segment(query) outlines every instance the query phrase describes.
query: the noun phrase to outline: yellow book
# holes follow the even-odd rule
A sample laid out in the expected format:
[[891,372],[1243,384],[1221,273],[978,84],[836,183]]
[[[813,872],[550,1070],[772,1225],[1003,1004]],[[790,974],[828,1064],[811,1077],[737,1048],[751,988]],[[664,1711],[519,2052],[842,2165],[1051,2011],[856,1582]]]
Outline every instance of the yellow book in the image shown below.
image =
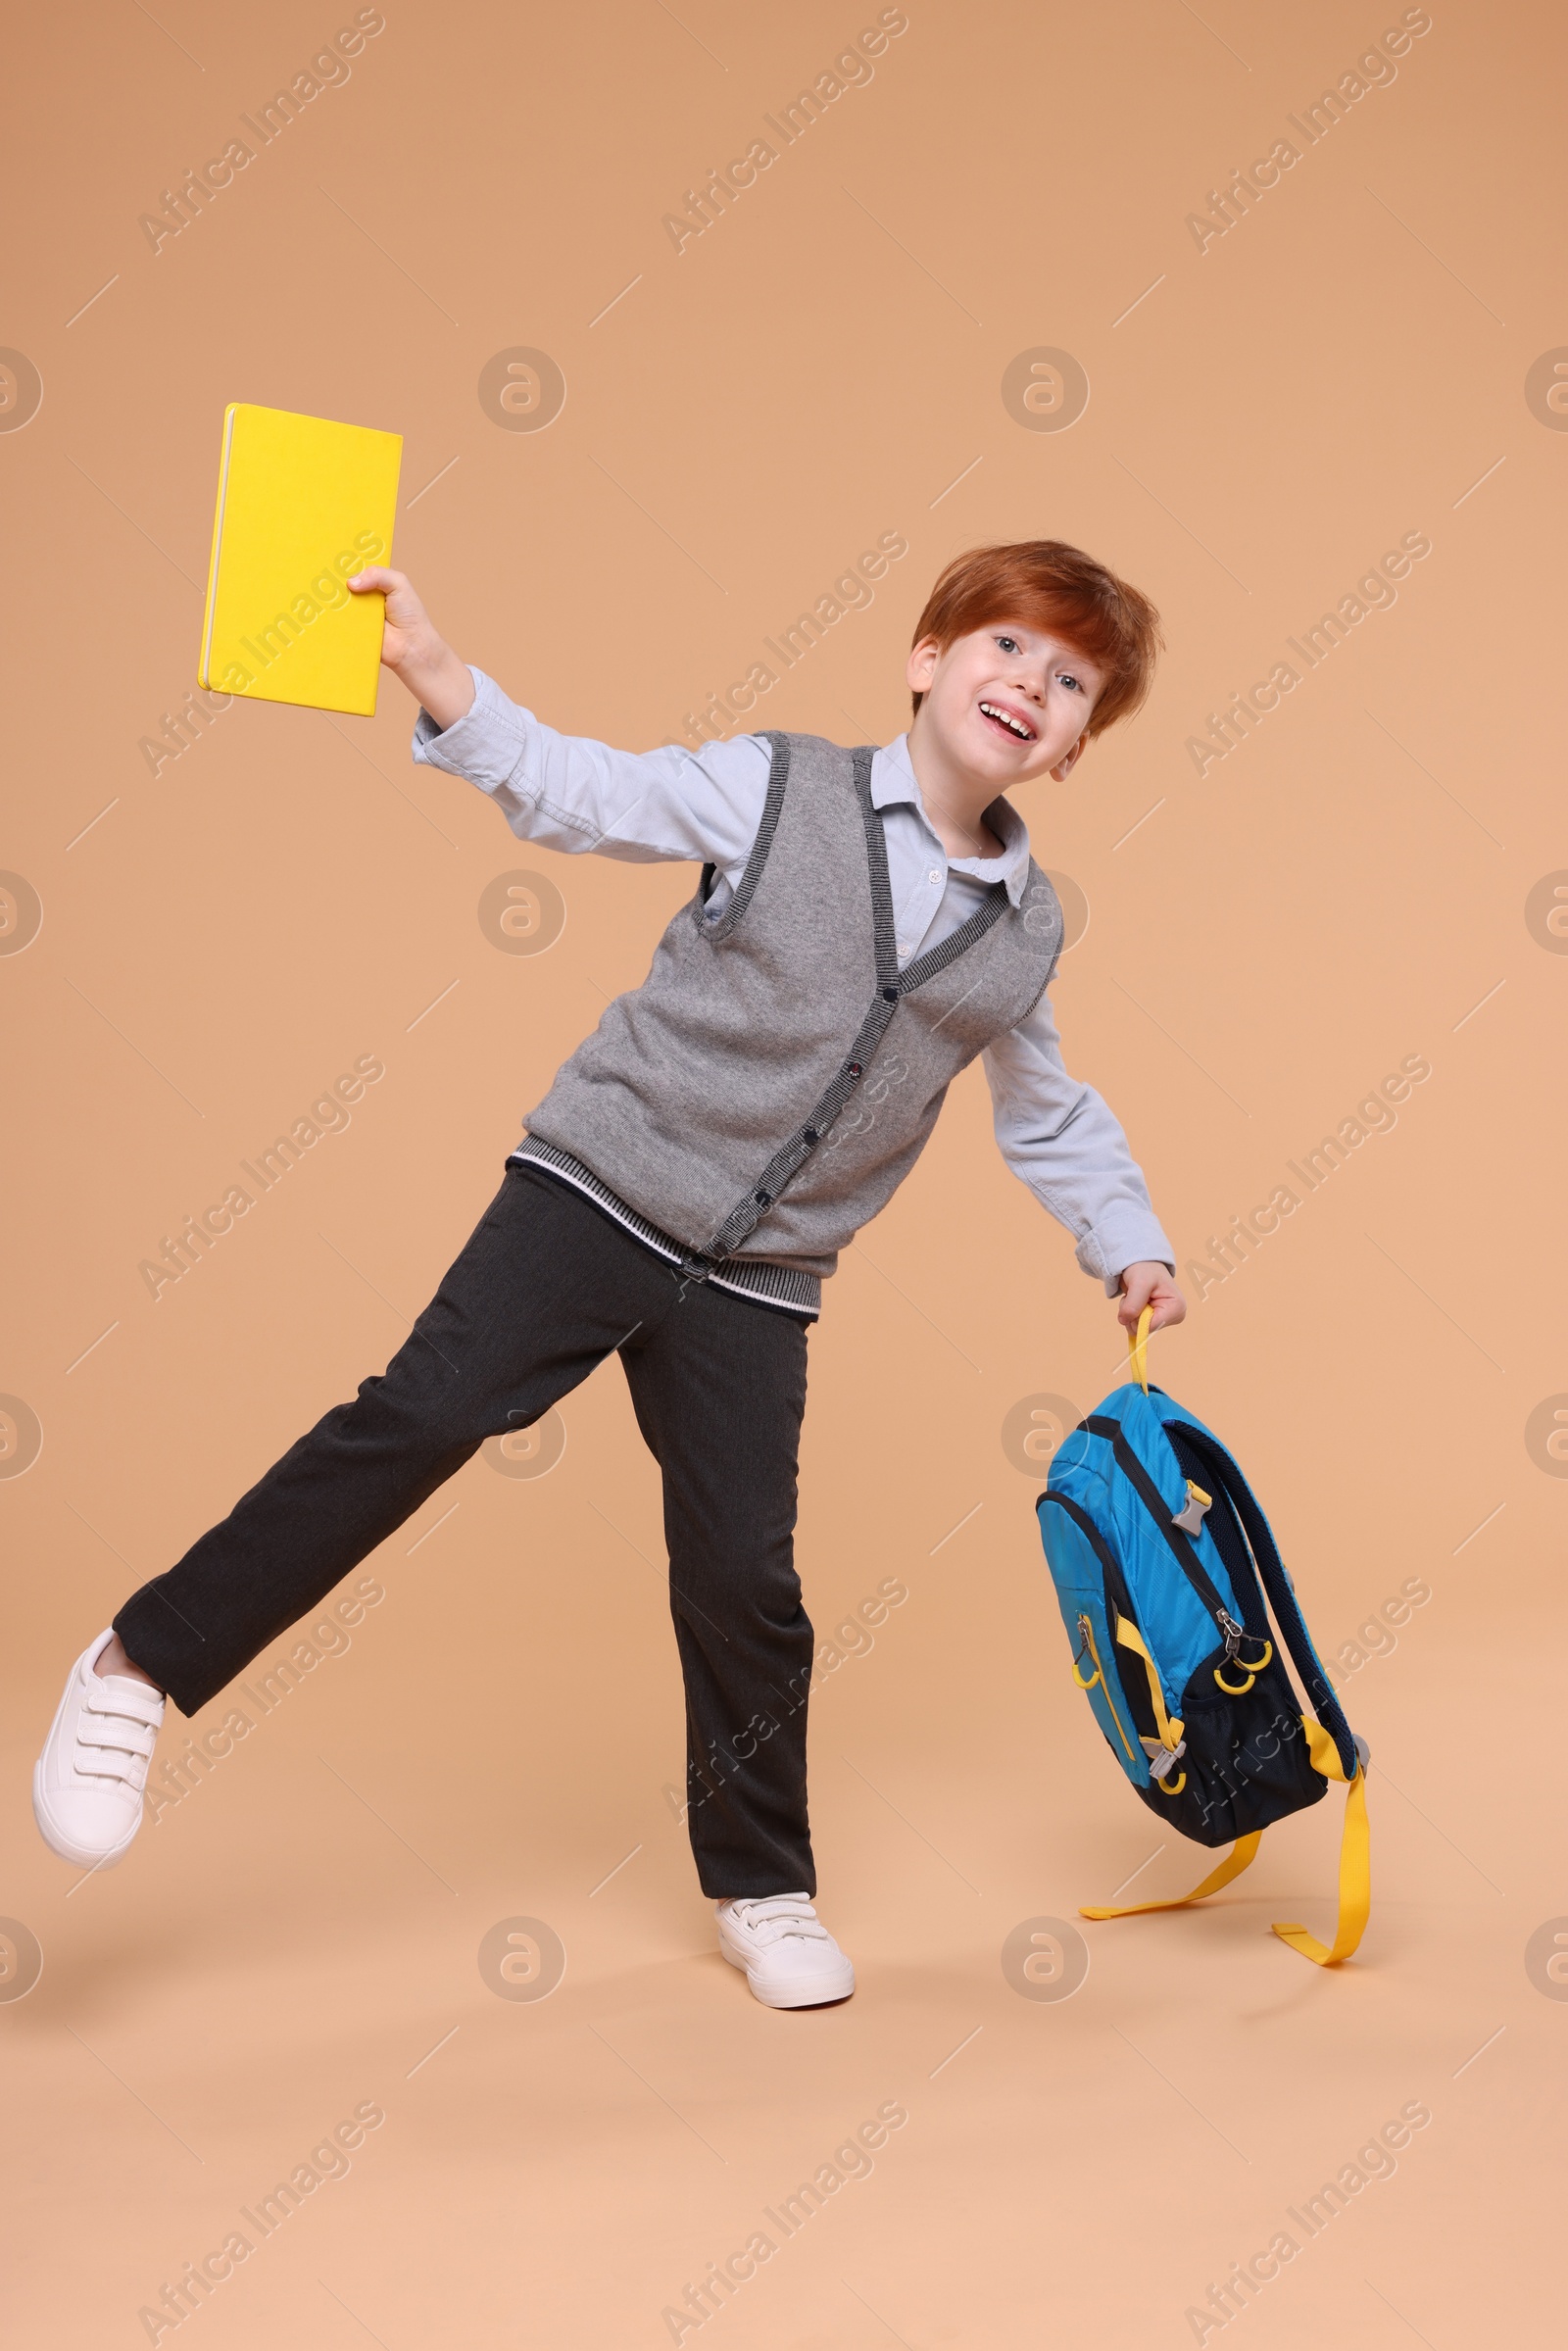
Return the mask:
[[390,563],[402,435],[248,404],[226,408],[198,680],[213,691],[357,714],[375,711],[384,620],[384,597],[353,594],[343,582],[368,565]]

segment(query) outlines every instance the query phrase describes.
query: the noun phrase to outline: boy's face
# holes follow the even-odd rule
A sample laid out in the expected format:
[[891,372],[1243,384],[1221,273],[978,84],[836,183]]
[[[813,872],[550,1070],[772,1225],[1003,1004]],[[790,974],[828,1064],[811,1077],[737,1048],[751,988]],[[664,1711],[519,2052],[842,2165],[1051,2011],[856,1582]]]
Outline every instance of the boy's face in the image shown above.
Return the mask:
[[1045,774],[1063,780],[1083,749],[1084,732],[1103,681],[1102,672],[1059,637],[1023,622],[998,621],[953,640],[945,649],[925,639],[910,654],[906,674],[910,688],[925,696],[912,727],[951,765],[978,781],[993,783],[997,792]]

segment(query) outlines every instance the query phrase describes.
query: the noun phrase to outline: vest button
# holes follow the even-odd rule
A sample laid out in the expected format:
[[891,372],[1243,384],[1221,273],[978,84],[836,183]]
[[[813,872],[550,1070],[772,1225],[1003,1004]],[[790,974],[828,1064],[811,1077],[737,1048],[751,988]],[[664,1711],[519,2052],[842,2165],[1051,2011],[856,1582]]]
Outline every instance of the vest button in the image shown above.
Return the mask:
[[853,1061],[848,1065],[846,1074],[853,1079],[858,1079],[861,1072],[861,1064],[857,1061]]
[[764,1191],[758,1191],[755,1196],[755,1203],[764,1208],[770,1204],[770,1196]]
[[899,992],[896,987],[883,988],[882,994],[885,1001],[896,1002]]
[[807,1127],[803,1132],[803,1141],[808,1146],[814,1146],[818,1138],[818,1132],[814,1128]]

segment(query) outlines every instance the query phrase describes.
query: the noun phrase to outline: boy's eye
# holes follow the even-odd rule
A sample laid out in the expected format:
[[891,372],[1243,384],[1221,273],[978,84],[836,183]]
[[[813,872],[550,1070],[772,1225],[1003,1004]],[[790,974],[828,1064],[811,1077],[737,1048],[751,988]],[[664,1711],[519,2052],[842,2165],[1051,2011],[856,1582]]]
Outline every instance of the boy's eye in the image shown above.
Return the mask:
[[1079,680],[1069,673],[1058,673],[1058,680],[1075,692],[1081,692],[1082,688]]
[[1010,654],[1020,651],[1016,641],[1009,636],[1002,635],[997,640],[999,647],[1004,652]]

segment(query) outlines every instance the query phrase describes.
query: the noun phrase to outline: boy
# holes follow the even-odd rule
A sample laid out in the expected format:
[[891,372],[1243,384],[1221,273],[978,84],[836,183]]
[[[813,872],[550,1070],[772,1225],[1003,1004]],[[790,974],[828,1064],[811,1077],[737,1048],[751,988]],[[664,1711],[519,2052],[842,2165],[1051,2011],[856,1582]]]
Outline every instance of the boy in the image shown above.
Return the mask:
[[698,892],[668,925],[644,984],[614,1002],[528,1117],[499,1193],[388,1370],[324,1417],[174,1567],[139,1590],[76,1662],[34,1777],[34,1812],[47,1842],[77,1866],[110,1866],[129,1847],[166,1695],[190,1716],[406,1520],[489,1436],[535,1423],[613,1349],[621,1355],[642,1434],[662,1467],[671,1606],[687,1693],[689,1831],[703,1892],[715,1901],[720,1948],[767,2005],[807,2008],[849,1996],[855,1970],[817,1917],[806,1795],[806,1705],[814,1644],[791,1552],[808,1328],[838,1254],[914,1164],[955,1074],[984,1053],[1003,1155],[1062,1224],[1131,1329],[1147,1303],[1155,1328],[1184,1318],[1171,1250],[1118,1123],[1099,1096],[1066,1076],[1046,993],[1061,947],[1062,912],[1004,789],[1071,770],[1091,739],[1144,699],[1160,638],[1150,602],[1075,548],[1050,541],[980,549],[948,565],[921,614],[906,670],[915,711],[908,733],[875,753],[777,733],[628,755],[546,728],[442,643],[403,573],[368,568],[349,587],[386,595],[383,660],[419,702],[413,755],[485,790],[517,835],[560,851],[703,863]]

